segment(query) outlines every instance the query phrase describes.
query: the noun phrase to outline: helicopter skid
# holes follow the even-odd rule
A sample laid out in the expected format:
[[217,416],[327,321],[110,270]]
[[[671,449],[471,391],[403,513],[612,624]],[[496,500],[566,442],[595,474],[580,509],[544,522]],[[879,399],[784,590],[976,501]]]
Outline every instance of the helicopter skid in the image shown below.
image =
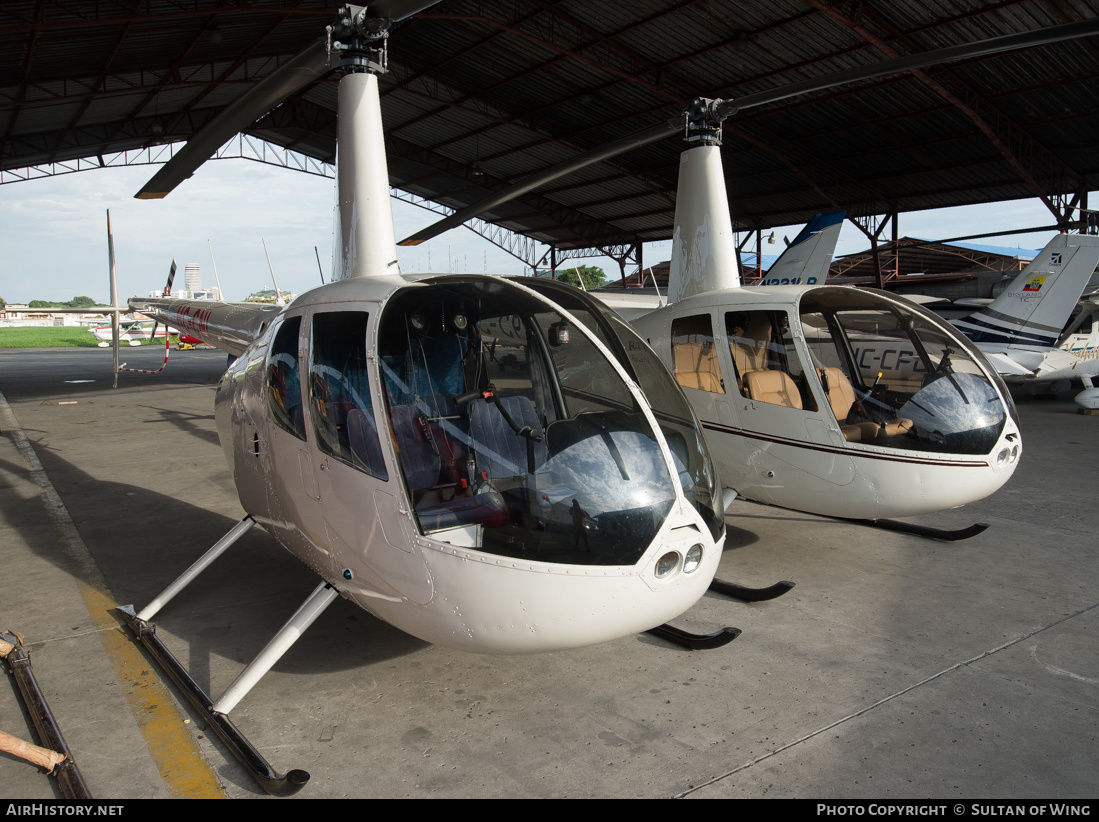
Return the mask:
[[757,602],[775,599],[783,595],[793,588],[795,583],[783,580],[770,586],[759,588],[751,588],[734,583],[721,580],[715,578],[709,586],[709,590],[745,602]]
[[214,710],[212,700],[194,680],[184,666],[161,641],[156,635],[155,625],[139,618],[135,613],[133,607],[128,605],[117,608],[137,638],[154,659],[184,693],[195,709],[201,713],[238,760],[252,775],[268,794],[281,797],[290,796],[301,790],[309,780],[310,774],[304,770],[294,769],[284,774],[278,773],[244,736],[226,714]]
[[689,650],[707,650],[721,647],[735,640],[743,631],[733,627],[725,627],[709,634],[693,634],[667,624],[663,624],[647,631],[647,633]]
[[842,520],[854,523],[917,536],[945,541],[957,541],[970,538],[983,532],[990,527],[988,523],[977,523],[961,529],[943,529],[903,522],[895,520]]

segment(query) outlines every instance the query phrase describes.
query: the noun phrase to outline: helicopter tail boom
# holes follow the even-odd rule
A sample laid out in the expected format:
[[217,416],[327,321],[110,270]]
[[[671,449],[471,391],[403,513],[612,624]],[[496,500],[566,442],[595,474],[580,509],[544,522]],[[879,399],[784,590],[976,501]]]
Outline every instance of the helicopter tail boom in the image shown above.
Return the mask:
[[251,342],[263,333],[282,307],[263,303],[217,303],[209,301],[162,298],[130,298],[129,307],[185,333],[238,357]]

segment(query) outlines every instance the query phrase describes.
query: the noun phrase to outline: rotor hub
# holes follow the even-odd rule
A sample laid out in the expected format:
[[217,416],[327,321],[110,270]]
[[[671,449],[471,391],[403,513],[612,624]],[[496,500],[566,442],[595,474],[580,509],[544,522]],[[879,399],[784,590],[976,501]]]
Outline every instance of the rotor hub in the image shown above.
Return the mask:
[[684,140],[692,146],[701,145],[722,145],[721,131],[723,120],[736,111],[734,106],[730,112],[731,103],[725,100],[699,97],[693,100],[684,113]]
[[393,20],[369,16],[367,7],[347,4],[341,7],[334,22],[326,27],[329,67],[342,73],[355,72],[386,73],[388,69],[388,43],[389,29]]

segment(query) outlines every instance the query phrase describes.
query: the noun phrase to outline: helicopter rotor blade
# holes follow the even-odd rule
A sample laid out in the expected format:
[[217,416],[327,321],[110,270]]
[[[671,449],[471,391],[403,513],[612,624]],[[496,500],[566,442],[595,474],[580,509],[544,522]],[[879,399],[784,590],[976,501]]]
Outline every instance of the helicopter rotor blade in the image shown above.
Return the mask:
[[[198,169],[225,143],[295,92],[324,76],[330,70],[326,36],[311,43],[221,111],[189,140],[184,147],[149,180],[134,197],[140,199],[156,199],[163,198]],[[386,30],[395,23],[436,4],[440,0],[377,0],[363,7],[347,6],[341,8],[341,13],[368,18],[373,29],[379,32]]]
[[889,60],[787,85],[781,88],[744,96],[734,101],[736,111],[783,100],[790,97],[889,75],[962,60],[975,58],[1086,37],[1099,35],[1099,18],[1025,32],[903,56]]
[[[1072,23],[914,54],[798,82],[734,99],[714,100],[706,110],[708,116],[723,120],[742,110],[826,89],[935,65],[1097,35],[1099,31],[1099,19]],[[417,245],[524,194],[587,166],[663,139],[684,128],[684,115],[680,114],[664,123],[636,132],[547,169],[493,195],[458,211],[399,242],[399,246]]]
[[188,141],[185,146],[154,175],[134,197],[140,199],[161,199],[189,177],[227,141],[287,97],[308,84],[320,78],[328,70],[325,40],[321,38],[315,41],[289,61],[275,70],[238,99],[224,109]]
[[553,166],[477,203],[458,210],[441,220],[399,242],[398,246],[414,246],[450,229],[461,225],[468,220],[557,179],[587,166],[666,138],[684,126],[681,119],[660,124],[637,132],[579,155],[558,165]]

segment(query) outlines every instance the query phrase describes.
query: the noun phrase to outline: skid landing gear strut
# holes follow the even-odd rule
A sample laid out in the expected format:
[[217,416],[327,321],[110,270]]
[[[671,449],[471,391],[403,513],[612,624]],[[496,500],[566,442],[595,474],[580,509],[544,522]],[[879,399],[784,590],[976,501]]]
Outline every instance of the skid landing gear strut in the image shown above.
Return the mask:
[[977,523],[961,529],[944,529],[893,520],[852,520],[837,518],[844,521],[892,531],[945,541],[957,541],[967,539],[983,532],[991,526],[987,523]]
[[279,796],[290,796],[301,790],[310,778],[310,773],[296,768],[284,774],[277,772],[232,723],[227,715],[247,693],[338,596],[338,592],[325,582],[320,584],[260,653],[241,673],[218,700],[212,700],[192,678],[186,669],[156,635],[155,625],[150,620],[167,603],[255,524],[251,517],[246,517],[138,614],[131,606],[120,606],[118,610],[141,643],[186,695],[193,706],[206,717],[211,727],[268,794]]
[[[732,627],[725,627],[708,634],[693,634],[667,624],[664,624],[645,632],[689,650],[707,650],[721,647],[731,642],[741,634],[742,630]],[[758,602],[778,598],[793,588],[795,583],[788,581],[781,581],[770,586],[762,588],[751,588],[714,578],[708,590],[745,602]]]

